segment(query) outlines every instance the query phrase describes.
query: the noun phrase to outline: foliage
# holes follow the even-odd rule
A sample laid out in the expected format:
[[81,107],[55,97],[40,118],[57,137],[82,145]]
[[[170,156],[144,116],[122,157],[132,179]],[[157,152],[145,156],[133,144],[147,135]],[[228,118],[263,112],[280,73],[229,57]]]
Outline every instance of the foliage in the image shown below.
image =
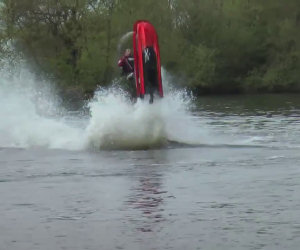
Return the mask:
[[65,88],[76,87],[85,90],[93,90],[99,85],[105,85],[120,74],[116,64],[119,55],[117,49],[121,36],[131,30],[134,22],[138,19],[146,19],[153,23],[158,32],[163,66],[182,81],[181,85],[188,86],[197,93],[256,92],[300,91],[300,2],[296,0],[250,0],[146,0],[142,1],[130,0],[0,0],[0,57],[6,57],[13,54],[9,48],[13,47],[15,55],[21,53],[41,72],[55,78],[58,83]]

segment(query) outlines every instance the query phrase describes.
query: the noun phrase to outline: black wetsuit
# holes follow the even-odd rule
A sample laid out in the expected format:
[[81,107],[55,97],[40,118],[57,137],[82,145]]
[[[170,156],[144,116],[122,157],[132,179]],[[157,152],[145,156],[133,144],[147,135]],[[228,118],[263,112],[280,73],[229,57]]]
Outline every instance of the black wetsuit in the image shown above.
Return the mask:
[[146,47],[143,51],[143,59],[144,77],[145,91],[150,94],[150,103],[154,102],[153,101],[153,96],[154,92],[158,90],[158,86],[157,69],[157,60],[155,52],[153,47]]

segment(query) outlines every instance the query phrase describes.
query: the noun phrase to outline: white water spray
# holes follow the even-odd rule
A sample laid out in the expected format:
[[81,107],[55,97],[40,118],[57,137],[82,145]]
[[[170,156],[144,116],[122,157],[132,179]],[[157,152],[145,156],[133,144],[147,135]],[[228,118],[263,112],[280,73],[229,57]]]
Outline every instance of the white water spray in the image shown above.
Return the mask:
[[120,38],[118,45],[118,54],[121,55],[121,54],[125,48],[123,47],[130,41],[128,40],[132,39],[133,33],[133,31],[130,31],[126,33]]
[[162,147],[170,141],[176,141],[182,143],[200,143],[199,127],[193,124],[191,116],[187,110],[190,104],[190,100],[184,92],[168,91],[166,74],[163,72],[164,84],[166,94],[164,98],[155,100],[154,104],[150,106],[147,101],[139,101],[135,104],[130,103],[124,92],[117,88],[113,88],[106,90],[101,89],[96,92],[95,97],[88,105],[91,113],[90,117],[73,117],[72,122],[68,119],[70,115],[62,109],[59,100],[52,89],[50,84],[44,81],[37,81],[34,76],[27,70],[23,69],[18,73],[10,77],[6,76],[5,72],[1,72],[0,89],[0,147],[41,147],[81,150],[89,148],[102,149],[144,149],[156,147]]
[[32,73],[25,69],[21,69],[12,75],[8,75],[2,71],[0,75],[0,147],[27,147],[40,146],[52,148],[57,148],[78,149],[82,148],[80,137],[81,134],[79,129],[68,125],[64,122],[61,115],[62,109],[59,105],[58,99],[51,88],[50,84],[44,81],[37,81]]

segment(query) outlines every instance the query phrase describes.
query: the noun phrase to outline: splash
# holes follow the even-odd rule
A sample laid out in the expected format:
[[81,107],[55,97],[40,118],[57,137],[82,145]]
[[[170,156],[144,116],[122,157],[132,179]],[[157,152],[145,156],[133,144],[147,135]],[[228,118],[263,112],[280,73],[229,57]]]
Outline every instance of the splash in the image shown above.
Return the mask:
[[134,104],[131,103],[126,93],[116,86],[108,90],[100,89],[96,92],[95,99],[89,103],[91,114],[91,118],[86,130],[89,146],[96,148],[125,149],[144,149],[168,146],[170,141],[178,141],[189,144],[200,129],[194,126],[186,127],[188,124],[192,125],[193,118],[188,110],[191,106],[193,100],[189,96],[186,91],[177,91],[173,89],[169,83],[169,75],[163,70],[163,77],[165,93],[165,98],[156,97],[154,103],[150,105],[148,100],[139,100]]
[[173,94],[162,99],[156,99],[152,105],[149,105],[148,100],[139,100],[134,105],[128,101],[126,94],[119,89],[111,89],[107,91],[101,89],[96,93],[96,97],[89,105],[91,112],[91,119],[87,128],[87,135],[90,146],[98,148],[129,149],[144,149],[165,146],[171,140],[175,139],[171,130],[172,125],[179,123],[173,120],[185,114],[186,108],[183,101],[178,103],[181,97]]
[[126,33],[120,38],[118,45],[118,54],[121,55],[125,49],[125,46],[129,48],[132,46],[131,43],[130,39],[132,39],[133,33],[133,31],[130,31]]
[[22,68],[19,72],[8,76],[2,70],[0,84],[0,147],[42,147],[74,150],[95,149],[144,149],[162,147],[166,146],[170,141],[174,141],[186,143],[198,143],[203,134],[199,132],[199,127],[193,122],[193,118],[188,110],[191,105],[191,100],[185,91],[175,91],[169,86],[167,73],[163,71],[164,85],[166,94],[164,98],[155,100],[154,105],[149,105],[147,100],[143,101],[139,100],[134,105],[130,102],[126,94],[119,88],[115,86],[109,89],[100,89],[96,92],[95,97],[88,105],[90,112],[90,116],[83,116],[71,114],[62,108],[60,100],[49,82],[38,79],[26,69]]
[[55,95],[53,90],[48,82],[41,80],[37,80],[35,76],[28,70],[21,68],[11,74],[7,74],[7,71],[0,71],[0,90],[0,147],[30,147],[39,146],[51,148],[82,149],[82,145],[80,141],[80,130],[67,124],[64,120],[64,111],[59,105],[59,98]]

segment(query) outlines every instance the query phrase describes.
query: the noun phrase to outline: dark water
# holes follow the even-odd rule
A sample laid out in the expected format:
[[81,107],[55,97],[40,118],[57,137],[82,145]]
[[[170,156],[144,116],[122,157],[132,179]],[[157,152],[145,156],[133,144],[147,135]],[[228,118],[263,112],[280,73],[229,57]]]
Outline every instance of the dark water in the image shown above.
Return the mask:
[[0,148],[0,250],[36,250],[65,249],[69,250],[98,249],[235,249],[299,249],[300,243],[300,95],[268,95],[266,96],[245,96],[207,97],[199,99],[192,113],[192,118],[196,127],[204,133],[205,139],[197,144],[171,142],[159,148],[135,151],[125,150],[94,151],[87,150],[73,151],[61,149],[50,149],[41,146],[27,148],[5,147]]

